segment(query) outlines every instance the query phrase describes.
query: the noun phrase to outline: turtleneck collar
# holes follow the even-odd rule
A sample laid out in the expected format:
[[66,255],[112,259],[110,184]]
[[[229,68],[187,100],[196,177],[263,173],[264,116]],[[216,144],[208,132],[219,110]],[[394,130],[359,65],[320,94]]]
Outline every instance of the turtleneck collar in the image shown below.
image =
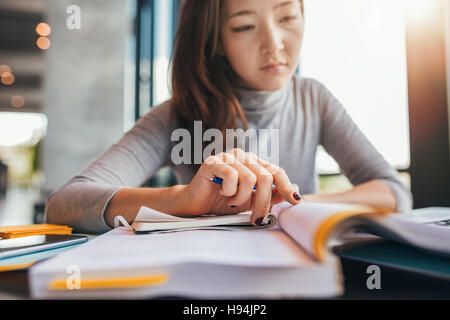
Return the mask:
[[281,109],[285,104],[293,85],[293,79],[290,79],[286,85],[282,88],[278,90],[274,91],[268,91],[249,89],[241,87],[236,88],[235,92],[240,103],[246,115],[247,113],[252,115],[270,113]]

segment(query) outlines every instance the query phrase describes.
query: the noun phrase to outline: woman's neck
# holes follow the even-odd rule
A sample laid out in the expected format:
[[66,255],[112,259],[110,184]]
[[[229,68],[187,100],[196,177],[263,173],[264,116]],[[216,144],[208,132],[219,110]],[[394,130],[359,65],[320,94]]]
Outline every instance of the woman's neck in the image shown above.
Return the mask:
[[284,105],[289,94],[292,91],[293,79],[292,77],[282,88],[274,91],[269,91],[253,89],[247,88],[242,86],[235,88],[235,92],[238,99],[243,109],[246,114],[258,114],[271,113],[281,109]]

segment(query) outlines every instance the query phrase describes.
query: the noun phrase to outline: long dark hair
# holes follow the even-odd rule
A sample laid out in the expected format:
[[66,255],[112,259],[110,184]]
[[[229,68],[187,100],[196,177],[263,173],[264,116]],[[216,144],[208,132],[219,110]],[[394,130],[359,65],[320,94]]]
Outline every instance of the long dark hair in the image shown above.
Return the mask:
[[[233,86],[237,81],[237,76],[225,56],[221,51],[220,26],[223,0],[185,0],[181,12],[178,29],[175,41],[175,48],[172,63],[172,100],[174,116],[179,120],[179,127],[188,129],[193,134],[194,121],[202,121],[203,129],[215,128],[220,130],[223,134],[225,140],[225,129],[236,129],[238,116],[241,120],[244,130],[248,130],[248,124],[241,106],[236,96]],[[193,164],[195,172],[201,164]],[[303,0],[299,0],[301,4],[303,13]]]

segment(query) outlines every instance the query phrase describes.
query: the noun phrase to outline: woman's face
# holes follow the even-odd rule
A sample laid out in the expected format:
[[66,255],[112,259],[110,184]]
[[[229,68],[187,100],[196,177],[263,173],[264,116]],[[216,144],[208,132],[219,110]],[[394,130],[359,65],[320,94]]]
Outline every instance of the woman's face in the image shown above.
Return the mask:
[[221,36],[223,51],[236,74],[240,77],[241,85],[248,88],[260,90],[273,91],[282,88],[292,76],[296,70],[303,36],[303,15],[299,0],[224,0],[222,15]]

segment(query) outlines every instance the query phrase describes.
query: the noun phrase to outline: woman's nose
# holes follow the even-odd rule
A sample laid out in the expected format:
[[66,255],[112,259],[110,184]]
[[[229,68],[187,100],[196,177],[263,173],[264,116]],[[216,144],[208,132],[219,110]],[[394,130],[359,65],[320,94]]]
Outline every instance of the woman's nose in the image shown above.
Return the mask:
[[264,55],[272,54],[284,49],[284,45],[282,36],[281,32],[278,31],[275,26],[267,26],[263,32],[262,33],[262,37],[261,50]]

